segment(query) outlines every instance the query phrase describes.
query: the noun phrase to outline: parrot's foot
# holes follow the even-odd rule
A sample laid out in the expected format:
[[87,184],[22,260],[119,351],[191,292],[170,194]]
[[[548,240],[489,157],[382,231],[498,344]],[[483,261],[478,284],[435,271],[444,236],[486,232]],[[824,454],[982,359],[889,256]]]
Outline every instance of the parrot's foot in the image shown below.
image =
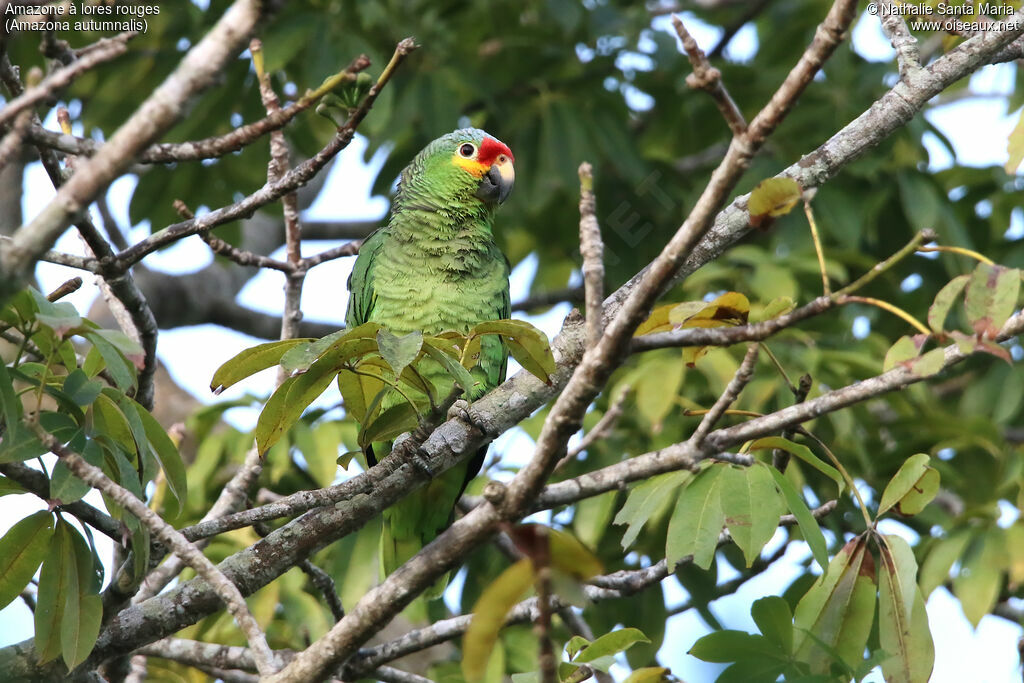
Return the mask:
[[465,399],[457,399],[449,409],[447,415],[447,419],[460,419],[471,424],[470,416],[468,412],[469,404]]

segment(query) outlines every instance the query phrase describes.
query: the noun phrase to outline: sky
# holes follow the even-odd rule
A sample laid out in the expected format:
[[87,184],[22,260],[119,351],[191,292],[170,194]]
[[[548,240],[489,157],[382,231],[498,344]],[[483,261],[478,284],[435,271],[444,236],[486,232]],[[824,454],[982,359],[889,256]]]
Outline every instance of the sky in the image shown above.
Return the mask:
[[[1016,644],[1024,630],[1001,618],[986,616],[975,631],[965,619],[958,603],[943,587],[932,593],[927,606],[936,652],[934,683],[970,681],[998,683],[1021,678]],[[260,340],[211,325],[160,331],[159,358],[181,386],[206,403],[250,393],[266,393],[272,388],[273,376],[270,370],[215,397],[209,391],[209,378],[221,363]],[[984,166],[1005,163],[1007,138],[1016,120],[998,97],[959,101],[931,109],[926,115],[954,144],[956,160],[965,165]],[[389,205],[384,197],[370,197],[371,184],[384,159],[382,152],[364,164],[365,140],[358,135],[334,165],[320,198],[303,216],[307,219],[380,219]],[[749,603],[764,595],[782,593],[810,554],[802,543],[794,543],[777,566],[745,584],[738,592],[712,603],[712,610],[726,628],[757,631],[749,614]],[[306,278],[302,307],[307,319],[342,322],[347,294],[344,284],[354,259],[340,259],[314,268]],[[661,657],[679,679],[695,681],[711,680],[719,667],[706,664],[685,654],[694,641],[710,629],[693,611],[670,618]],[[210,250],[198,238],[190,238],[147,258],[147,266],[170,272],[192,272],[211,262]],[[283,310],[283,278],[277,271],[264,271],[250,281],[237,298],[242,305],[276,314]],[[869,60],[893,63],[894,54],[874,17],[863,15],[852,35],[854,48]],[[0,647],[32,636],[31,613],[19,599],[0,612]],[[971,79],[971,91],[983,94],[1003,94],[1013,89],[1013,65],[985,68]],[[54,193],[39,163],[28,168],[25,219],[30,219]],[[31,495],[0,497],[0,535],[26,514],[46,506]],[[532,442],[522,431],[514,430],[501,436],[494,447],[508,454],[505,461],[525,460],[532,451]],[[110,190],[111,207],[120,224],[128,225],[127,204],[136,180],[122,177]],[[757,33],[749,25],[734,38],[725,56],[735,60],[748,60],[757,53]],[[512,301],[527,295],[537,264],[529,258],[517,266],[511,277]],[[41,264],[36,272],[46,292],[78,273],[59,266]],[[553,338],[570,306],[563,304],[542,315],[527,318]],[[722,32],[684,14],[683,19],[699,44],[708,49]],[[931,169],[949,168],[955,159],[935,137],[925,140]],[[669,606],[684,603],[688,595],[673,577],[662,584]],[[233,409],[227,416],[239,429],[253,426],[259,409]],[[96,287],[89,284],[67,299],[84,312],[96,295]],[[78,253],[82,250],[77,237],[69,232],[58,243],[57,250]],[[1017,210],[1007,231],[1024,236],[1024,210]],[[912,537],[912,532],[899,523],[883,521],[884,531]],[[304,254],[314,253],[339,243],[304,241]],[[133,242],[148,235],[149,225],[134,226],[130,238]],[[101,557],[110,557],[108,540],[97,533]],[[654,21],[653,29],[671,32],[668,16]],[[729,580],[737,574],[722,562],[719,581]],[[645,108],[644,93],[627,94],[638,109]],[[866,319],[853,323],[857,337],[867,336]],[[1017,512],[1007,505],[1001,522],[1011,524]],[[86,499],[102,508],[97,493]],[[784,538],[780,531],[765,552]],[[448,594],[454,596],[459,587],[456,579]],[[630,66],[644,68],[642,57]],[[868,680],[881,681],[877,671]],[[47,126],[56,129],[55,121],[47,120]]]

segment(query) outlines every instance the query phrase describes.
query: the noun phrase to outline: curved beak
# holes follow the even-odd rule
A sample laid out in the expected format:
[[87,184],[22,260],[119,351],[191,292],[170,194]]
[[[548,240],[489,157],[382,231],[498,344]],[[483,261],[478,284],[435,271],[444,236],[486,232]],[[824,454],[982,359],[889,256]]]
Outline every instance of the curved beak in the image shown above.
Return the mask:
[[482,176],[480,184],[476,193],[476,197],[487,203],[503,203],[511,192],[514,184],[515,176],[514,166],[510,158],[503,161],[496,161],[486,173]]

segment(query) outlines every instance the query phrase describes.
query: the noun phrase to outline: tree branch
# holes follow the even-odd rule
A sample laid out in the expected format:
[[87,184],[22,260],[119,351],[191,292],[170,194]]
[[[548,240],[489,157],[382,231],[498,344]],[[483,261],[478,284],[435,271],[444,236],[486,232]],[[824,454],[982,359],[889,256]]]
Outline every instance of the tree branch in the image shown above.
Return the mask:
[[229,60],[239,52],[261,16],[262,3],[255,0],[236,0],[208,34],[187,54],[179,65],[91,159],[79,165],[77,171],[33,220],[16,231],[12,243],[0,243],[0,301],[4,301],[21,288],[30,276],[38,257],[50,248],[67,226],[115,179],[123,173],[143,149],[180,119],[191,97],[211,84]]
[[29,88],[9,102],[0,111],[0,126],[4,125],[21,111],[30,107],[48,97],[55,91],[67,86],[83,73],[102,63],[115,58],[125,53],[127,49],[126,42],[138,34],[134,32],[125,32],[114,37],[101,39],[95,43],[96,48],[70,64],[51,73],[37,85]]
[[111,480],[98,468],[85,461],[80,455],[62,445],[51,435],[39,428],[37,434],[47,448],[61,458],[73,474],[92,487],[101,491],[138,518],[160,542],[172,549],[175,554],[182,558],[216,591],[238,623],[254,653],[257,666],[261,674],[267,675],[275,671],[274,657],[259,626],[249,611],[243,596],[235,585],[207,558],[191,543],[132,493]]

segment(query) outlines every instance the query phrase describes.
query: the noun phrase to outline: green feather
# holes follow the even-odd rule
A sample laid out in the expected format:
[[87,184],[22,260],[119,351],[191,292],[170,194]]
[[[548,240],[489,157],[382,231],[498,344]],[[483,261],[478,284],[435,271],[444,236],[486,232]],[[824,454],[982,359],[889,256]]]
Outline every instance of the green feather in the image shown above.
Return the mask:
[[[480,322],[510,317],[509,264],[493,239],[492,227],[496,207],[475,197],[480,180],[452,160],[460,146],[468,142],[479,147],[485,134],[477,129],[461,129],[431,142],[403,171],[388,225],[373,233],[363,244],[349,279],[350,298],[346,321],[350,327],[371,321],[382,323],[398,336],[417,331],[430,335],[452,330],[465,333]],[[486,449],[482,449],[471,461],[452,468],[384,511],[384,530],[381,540],[381,563],[384,574],[390,574],[450,525],[455,504],[469,480],[478,472]],[[505,380],[508,350],[496,335],[483,338],[479,363],[473,372],[481,381],[466,399],[473,400]],[[454,384],[450,375],[438,364],[424,360],[419,367],[438,401],[448,396]],[[395,393],[382,400],[382,411],[404,399]],[[427,594],[438,598],[448,582],[445,576]],[[382,457],[390,448],[390,444],[379,444],[373,450]],[[366,454],[373,465],[373,453]]]

